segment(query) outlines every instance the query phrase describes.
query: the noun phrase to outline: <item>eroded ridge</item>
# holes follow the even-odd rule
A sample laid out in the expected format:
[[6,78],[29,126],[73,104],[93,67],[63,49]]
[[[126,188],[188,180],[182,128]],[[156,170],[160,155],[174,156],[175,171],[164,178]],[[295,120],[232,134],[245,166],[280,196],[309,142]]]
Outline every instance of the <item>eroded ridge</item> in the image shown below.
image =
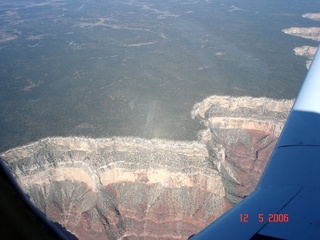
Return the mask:
[[195,142],[182,142],[161,140],[157,139],[149,140],[134,138],[107,138],[95,139],[76,137],[55,137],[43,139],[25,146],[13,149],[1,154],[1,158],[5,161],[23,188],[37,206],[53,221],[57,221],[81,239],[119,239],[123,238],[134,239],[178,239],[185,238],[198,231],[225,211],[228,205],[224,199],[225,194],[221,178],[208,160],[208,153],[203,143]]
[[255,187],[262,173],[274,147],[293,104],[293,100],[276,100],[265,98],[218,96],[211,96],[199,103],[195,104],[191,113],[192,117],[197,119],[205,125],[206,129],[199,133],[200,140],[206,144],[208,149],[211,161],[214,167],[221,174],[226,192],[226,196],[230,203],[234,204],[250,193]]

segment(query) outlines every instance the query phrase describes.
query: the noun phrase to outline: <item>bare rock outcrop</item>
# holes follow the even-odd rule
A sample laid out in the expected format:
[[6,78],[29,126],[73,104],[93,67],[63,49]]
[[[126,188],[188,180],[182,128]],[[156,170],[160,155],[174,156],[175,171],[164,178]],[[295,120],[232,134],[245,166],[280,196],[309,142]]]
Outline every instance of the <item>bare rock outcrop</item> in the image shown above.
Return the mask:
[[197,232],[220,215],[228,208],[228,204],[224,197],[225,192],[221,178],[208,159],[208,152],[203,144],[196,142],[177,142],[161,140],[148,140],[133,138],[119,138],[93,139],[73,137],[65,138],[56,137],[43,139],[25,146],[13,149],[0,155],[7,164],[33,202],[53,221],[58,222],[69,231],[81,239],[185,239],[193,233]]
[[306,27],[308,28],[300,27],[292,27],[290,28],[281,30],[284,32],[284,33],[300,37],[317,41],[320,41],[320,27]]
[[317,50],[317,47],[305,46],[300,46],[302,47],[298,47],[294,48],[294,51],[296,55],[305,57],[309,60],[306,61],[306,68],[309,69],[312,62],[314,56]]
[[226,197],[231,204],[235,204],[252,192],[261,176],[262,173],[285,123],[288,114],[293,104],[293,100],[284,100],[280,101],[264,98],[217,96],[212,96],[193,106],[192,117],[201,121],[207,128],[203,131],[199,133],[200,140],[205,143],[208,149],[211,163],[221,176],[226,192]]
[[307,14],[303,14],[302,17],[307,18],[318,21],[320,21],[320,13],[305,13]]

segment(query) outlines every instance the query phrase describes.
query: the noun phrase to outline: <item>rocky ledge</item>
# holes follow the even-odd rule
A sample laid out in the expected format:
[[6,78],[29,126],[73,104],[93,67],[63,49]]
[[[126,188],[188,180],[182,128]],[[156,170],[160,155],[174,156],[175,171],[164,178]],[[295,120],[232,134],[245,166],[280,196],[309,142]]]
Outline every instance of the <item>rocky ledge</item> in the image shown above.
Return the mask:
[[199,133],[199,138],[207,147],[213,168],[217,170],[222,179],[226,193],[226,198],[232,205],[238,202],[253,191],[260,177],[271,154],[293,104],[293,100],[282,100],[278,101],[265,98],[239,97],[219,96],[212,96],[199,103],[197,103],[192,110],[192,117],[197,119],[203,123],[207,128]]
[[95,139],[76,137],[55,137],[43,139],[25,146],[15,148],[0,154],[0,158],[5,162],[36,206],[47,215],[49,219],[60,224],[80,239],[186,239],[192,234],[197,232],[251,192],[258,181],[282,128],[293,101],[279,101],[263,98],[211,96],[193,107],[192,116],[202,122],[206,129],[199,133],[200,142],[183,142],[154,139],[124,138],[119,137]]

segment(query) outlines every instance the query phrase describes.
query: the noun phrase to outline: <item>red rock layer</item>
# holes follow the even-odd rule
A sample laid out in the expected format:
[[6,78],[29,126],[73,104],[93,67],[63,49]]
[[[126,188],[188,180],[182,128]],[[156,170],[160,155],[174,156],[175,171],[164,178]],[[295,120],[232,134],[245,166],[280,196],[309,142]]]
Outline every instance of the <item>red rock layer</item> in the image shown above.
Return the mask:
[[195,105],[192,114],[193,118],[197,118],[208,128],[199,134],[199,136],[202,142],[206,143],[212,163],[222,177],[228,201],[233,205],[237,203],[254,190],[269,159],[278,138],[282,130],[284,123],[293,103],[293,100],[275,100],[264,98],[238,97],[233,98],[228,96],[212,96]]
[[53,221],[58,222],[69,231],[81,239],[187,239],[191,234],[195,233],[222,214],[226,210],[227,204],[224,198],[225,193],[221,179],[216,170],[211,167],[206,149],[203,144],[191,142],[174,142],[159,140],[150,140],[123,138],[105,139],[65,138],[48,138],[26,146],[9,151],[1,155],[18,179],[23,188],[30,196],[33,202]]

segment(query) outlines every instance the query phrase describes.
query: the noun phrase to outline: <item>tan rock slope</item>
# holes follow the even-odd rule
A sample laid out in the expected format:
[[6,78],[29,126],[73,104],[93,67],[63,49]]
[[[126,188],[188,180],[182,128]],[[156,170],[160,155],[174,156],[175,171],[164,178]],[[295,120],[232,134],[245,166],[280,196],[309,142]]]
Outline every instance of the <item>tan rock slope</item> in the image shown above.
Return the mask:
[[207,129],[199,133],[200,142],[183,142],[154,139],[150,140],[135,138],[113,138],[95,139],[75,137],[55,137],[43,139],[25,146],[12,149],[0,155],[7,164],[33,202],[53,221],[58,222],[77,237],[83,239],[186,239],[192,234],[197,232],[219,216],[230,207],[252,191],[258,181],[282,128],[293,101],[278,101],[262,98],[212,96],[195,105],[191,116],[201,121]]

